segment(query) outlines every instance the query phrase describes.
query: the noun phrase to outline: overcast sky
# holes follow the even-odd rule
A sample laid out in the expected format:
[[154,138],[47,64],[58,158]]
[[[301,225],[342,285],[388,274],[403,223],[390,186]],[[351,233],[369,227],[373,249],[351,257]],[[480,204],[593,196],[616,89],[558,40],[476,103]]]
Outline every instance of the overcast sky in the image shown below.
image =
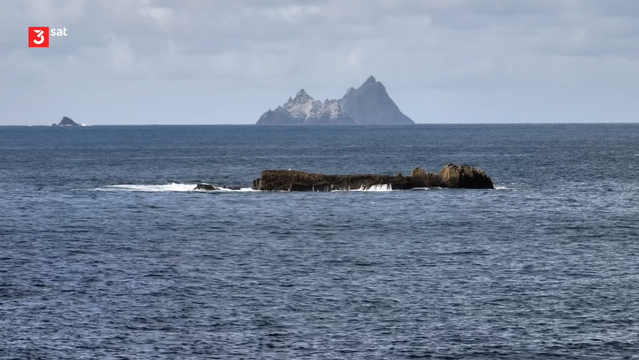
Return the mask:
[[[350,86],[359,87],[371,74],[384,84],[399,108],[417,123],[634,122],[639,119],[639,0],[253,0],[40,0],[6,1],[0,2],[0,125],[49,125],[66,115],[84,124],[254,124],[264,111],[279,106],[303,87],[315,99],[340,98]],[[67,27],[68,37],[51,37],[49,49],[28,48],[28,26]]]

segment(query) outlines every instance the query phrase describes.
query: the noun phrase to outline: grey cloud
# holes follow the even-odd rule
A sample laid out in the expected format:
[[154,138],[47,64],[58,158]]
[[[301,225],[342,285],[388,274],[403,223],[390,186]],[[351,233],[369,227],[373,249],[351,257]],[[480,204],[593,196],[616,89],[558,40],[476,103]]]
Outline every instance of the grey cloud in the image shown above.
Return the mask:
[[[541,55],[610,55],[634,56],[637,47],[633,46],[639,30],[634,22],[616,16],[639,7],[616,2],[609,8],[586,0],[579,5],[573,1],[405,1],[335,0],[321,2],[299,1],[212,1],[206,2],[186,1],[184,6],[179,2],[127,1],[97,2],[70,1],[59,8],[46,1],[28,2],[23,8],[32,18],[55,23],[69,23],[73,36],[58,43],[47,55],[77,53],[81,48],[108,48],[115,63],[124,56],[131,56],[134,61],[150,66],[164,64],[166,60],[145,58],[154,56],[179,58],[189,64],[199,57],[203,65],[218,61],[222,68],[230,57],[238,64],[238,71],[252,61],[271,61],[275,58],[293,58],[312,65],[312,56],[303,56],[312,52],[329,52],[335,57],[332,65],[346,66],[357,56],[343,51],[345,47],[374,56],[380,56],[368,43],[375,42],[387,52],[410,50],[414,56],[426,58],[435,51],[455,58],[460,53],[476,56],[490,57],[496,52],[535,53]],[[20,37],[14,35],[10,45],[16,46]],[[602,12],[613,18],[592,17]],[[621,34],[626,40],[608,41]],[[281,71],[285,73],[296,67],[285,66]]]
[[[348,86],[356,86],[371,74],[396,89],[451,89],[577,87],[628,87],[639,81],[639,21],[639,3],[625,0],[350,0],[294,1],[108,0],[28,0],[3,3],[0,18],[0,90],[66,83],[113,87],[113,81],[138,82],[143,88],[146,81],[197,81],[224,85],[238,90],[270,88],[276,91],[293,91],[309,86],[341,92]],[[69,28],[69,37],[53,39],[50,49],[27,49],[25,28],[36,25]]]

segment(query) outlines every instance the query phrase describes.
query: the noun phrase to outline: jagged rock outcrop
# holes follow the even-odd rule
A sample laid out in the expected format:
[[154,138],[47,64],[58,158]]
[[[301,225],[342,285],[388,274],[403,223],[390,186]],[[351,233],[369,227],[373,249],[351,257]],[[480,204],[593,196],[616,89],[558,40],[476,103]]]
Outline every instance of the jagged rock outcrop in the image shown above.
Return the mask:
[[415,187],[441,187],[442,183],[439,174],[431,173],[426,172],[423,168],[418,167],[413,169],[411,173],[411,179]]
[[443,187],[454,188],[469,188],[473,189],[494,188],[493,183],[489,176],[484,171],[477,169],[465,164],[461,165],[448,164],[440,171],[439,176]]
[[414,121],[402,113],[388,94],[384,85],[371,76],[357,89],[350,88],[343,97],[339,100],[339,104],[359,125],[403,125],[414,124]]
[[293,99],[289,98],[287,102],[273,110],[269,110],[261,116],[257,123],[259,125],[330,125],[338,124],[383,125],[396,125],[415,124],[412,120],[401,112],[388,94],[383,84],[375,80],[372,75],[358,89],[350,88],[340,100],[325,100],[323,103],[310,97],[303,89]]
[[257,190],[278,191],[323,191],[369,189],[376,186],[387,186],[394,190],[405,190],[414,188],[427,187],[465,188],[476,189],[494,189],[492,181],[485,172],[467,165],[458,165],[448,164],[438,173],[428,173],[419,167],[413,170],[410,177],[404,177],[400,173],[395,176],[366,174],[354,175],[328,175],[290,170],[267,170],[262,172],[262,177],[253,181],[253,188]]
[[417,167],[411,171],[411,177],[420,176],[424,176],[426,175],[425,170],[419,167]]
[[[82,125],[75,122],[71,119],[65,116],[64,116],[60,122],[57,126],[82,126]],[[51,125],[54,126],[56,126],[56,124]]]
[[278,107],[274,110],[269,110],[261,116],[257,123],[259,125],[354,125],[355,121],[347,114],[343,111],[337,100],[326,100],[323,102],[314,99],[302,89],[297,94],[295,98],[291,98],[284,104]]

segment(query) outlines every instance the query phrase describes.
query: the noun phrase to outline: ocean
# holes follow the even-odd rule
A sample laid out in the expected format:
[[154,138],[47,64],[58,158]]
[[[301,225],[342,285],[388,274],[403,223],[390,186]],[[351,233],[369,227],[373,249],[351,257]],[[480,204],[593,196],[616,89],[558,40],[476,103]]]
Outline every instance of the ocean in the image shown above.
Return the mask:
[[[520,125],[438,125],[355,127],[163,126],[0,127],[0,359],[420,359],[639,359],[639,124],[524,124]],[[429,189],[404,191],[262,192],[251,190],[252,181],[265,169],[288,169],[337,174],[371,173],[408,175],[417,166],[436,173],[447,163],[466,163],[486,171],[495,183],[496,190]],[[190,191],[200,182],[243,190],[211,192]]]

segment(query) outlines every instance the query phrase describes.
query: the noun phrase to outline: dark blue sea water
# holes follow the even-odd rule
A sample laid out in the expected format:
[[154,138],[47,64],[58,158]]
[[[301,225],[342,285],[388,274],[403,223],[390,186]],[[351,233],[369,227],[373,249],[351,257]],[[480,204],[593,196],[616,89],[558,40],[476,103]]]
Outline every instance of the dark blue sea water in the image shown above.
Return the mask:
[[[144,126],[61,128],[37,127],[0,127],[0,359],[461,359],[639,359],[639,124],[618,125],[428,125],[393,127]],[[368,191],[317,193],[230,191],[211,193],[187,191],[200,182],[248,188],[264,169],[293,169],[329,173],[408,173],[417,165],[434,172],[450,162],[471,164],[489,172],[497,190],[458,190]]]

